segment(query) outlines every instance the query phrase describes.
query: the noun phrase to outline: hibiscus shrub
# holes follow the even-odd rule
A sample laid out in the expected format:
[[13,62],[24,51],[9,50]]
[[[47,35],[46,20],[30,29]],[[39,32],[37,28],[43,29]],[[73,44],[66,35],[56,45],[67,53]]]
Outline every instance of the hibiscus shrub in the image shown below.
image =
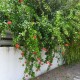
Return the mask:
[[[65,1],[67,0],[62,1],[62,0],[57,1],[53,0],[6,0],[4,3],[4,0],[0,2],[0,30],[1,36],[4,36],[6,30],[11,31],[11,33],[13,36],[13,46],[14,46],[22,51],[21,56],[22,54],[22,58],[25,58],[26,61],[25,62],[26,67],[24,72],[25,74],[27,73],[33,77],[35,76],[35,72],[33,71],[33,67],[36,67],[37,72],[38,71],[43,63],[47,63],[49,66],[50,67],[53,60],[54,54],[51,52],[59,52],[59,50],[64,57],[65,62],[68,64],[80,59],[80,47],[79,43],[80,37],[80,2],[77,0],[78,1],[71,0]],[[41,52],[43,49],[45,52],[46,57],[44,61],[41,56],[42,54]],[[60,49],[57,48],[59,45]],[[74,54],[73,52],[74,50]]]

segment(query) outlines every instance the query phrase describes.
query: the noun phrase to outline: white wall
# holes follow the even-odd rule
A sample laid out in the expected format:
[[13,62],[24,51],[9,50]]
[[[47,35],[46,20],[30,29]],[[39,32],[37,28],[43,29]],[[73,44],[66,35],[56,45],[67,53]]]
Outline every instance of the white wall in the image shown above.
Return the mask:
[[[12,47],[0,47],[0,80],[22,80],[23,74],[24,76],[24,71],[25,67],[21,65],[26,61],[24,60],[20,60],[18,59],[22,56],[21,55],[20,53],[22,52]],[[61,55],[56,54],[57,57],[60,57],[60,58],[59,62],[55,56],[55,58],[53,60],[53,64],[51,68],[52,69],[56,68],[58,65],[59,63],[61,66],[62,62],[62,58],[59,56]],[[39,74],[45,73],[48,65],[46,64],[45,64],[41,66],[41,70],[38,72],[36,72],[36,76],[41,75]],[[25,78],[28,80],[29,76],[28,78]],[[44,53],[43,56],[45,57]],[[57,64],[57,60],[58,62]]]

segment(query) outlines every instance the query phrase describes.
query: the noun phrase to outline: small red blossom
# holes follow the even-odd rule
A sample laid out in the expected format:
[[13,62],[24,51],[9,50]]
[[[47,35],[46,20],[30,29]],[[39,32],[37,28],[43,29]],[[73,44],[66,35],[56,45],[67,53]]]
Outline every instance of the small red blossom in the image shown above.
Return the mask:
[[24,1],[23,0],[19,0],[20,3]]
[[8,26],[9,25],[13,23],[10,21],[7,22]]
[[51,62],[47,61],[47,63],[50,67],[52,65]]
[[62,52],[62,56],[63,55],[66,53]]
[[18,49],[21,47],[19,46],[21,45],[17,44],[14,46]]
[[42,48],[43,51],[47,52],[48,50],[46,48]]
[[24,56],[24,52],[21,53],[22,57]]
[[42,62],[40,60],[39,64],[42,65]]
[[67,47],[70,45],[67,43],[64,45]]
[[37,52],[33,52],[33,54],[37,54]]
[[32,37],[35,39],[38,37],[34,36]]
[[42,59],[38,58],[36,59],[39,61]]

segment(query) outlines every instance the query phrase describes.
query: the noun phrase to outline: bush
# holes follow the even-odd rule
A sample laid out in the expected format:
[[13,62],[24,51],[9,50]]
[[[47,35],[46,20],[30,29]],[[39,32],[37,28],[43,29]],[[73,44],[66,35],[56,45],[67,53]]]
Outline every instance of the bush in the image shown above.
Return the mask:
[[[35,66],[37,70],[41,68],[39,67],[43,64],[41,63],[47,63],[49,66],[50,67],[53,60],[54,54],[52,53],[54,49],[54,52],[58,52],[60,51],[65,58],[66,62],[66,63],[70,64],[69,63],[77,59],[80,60],[78,59],[80,58],[75,56],[80,56],[80,47],[79,43],[80,37],[80,3],[78,0],[76,1],[72,0],[70,1],[63,0],[65,1],[59,0],[60,1],[56,0],[35,0],[6,0],[6,2],[2,1],[1,0],[0,7],[0,31],[2,36],[4,36],[6,30],[12,31],[11,32],[13,36],[13,46],[14,46],[22,51],[21,56],[22,54],[22,58],[25,58],[26,62],[25,63],[26,67],[24,72],[25,74],[27,73],[33,77],[35,76],[35,72],[33,70],[33,66]],[[46,59],[44,61],[41,56],[41,51],[44,50],[46,55]],[[74,51],[74,47],[75,47],[79,49]],[[57,46],[60,46],[60,50],[58,50]],[[77,55],[74,53],[73,55],[73,51],[75,52],[79,55]]]

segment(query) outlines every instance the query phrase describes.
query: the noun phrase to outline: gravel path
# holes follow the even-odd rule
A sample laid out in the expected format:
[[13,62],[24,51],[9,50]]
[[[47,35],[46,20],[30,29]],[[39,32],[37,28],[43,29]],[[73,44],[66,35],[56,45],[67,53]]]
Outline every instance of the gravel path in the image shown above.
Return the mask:
[[66,66],[64,65],[58,68],[54,69],[53,70],[41,75],[41,76],[38,77],[34,79],[30,79],[33,80],[80,80],[80,63],[77,64],[69,66]]

